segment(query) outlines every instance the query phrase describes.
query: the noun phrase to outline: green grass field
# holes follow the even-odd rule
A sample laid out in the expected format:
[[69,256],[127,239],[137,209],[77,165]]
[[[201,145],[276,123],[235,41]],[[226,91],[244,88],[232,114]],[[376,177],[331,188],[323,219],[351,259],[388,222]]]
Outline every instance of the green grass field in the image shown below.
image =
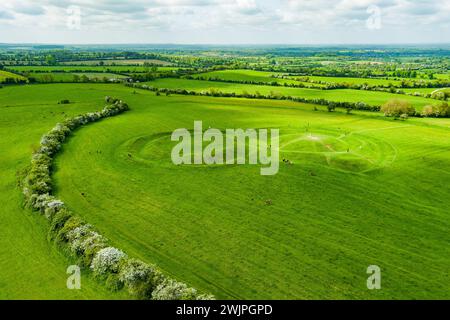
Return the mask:
[[[114,66],[95,66],[89,65],[75,66],[65,65],[63,66],[15,66],[7,67],[11,70],[19,72],[48,72],[64,70],[66,72],[91,72],[112,73],[116,72],[121,73],[138,73],[147,72],[151,67],[137,66],[120,65]],[[169,71],[174,70],[177,68],[169,67],[158,67],[158,70],[165,71]]]
[[271,93],[282,95],[297,97],[302,97],[312,99],[318,99],[322,98],[332,101],[363,102],[373,105],[381,105],[392,99],[400,99],[409,101],[415,108],[420,110],[425,105],[435,102],[435,100],[405,95],[401,95],[382,92],[346,89],[334,90],[307,89],[301,88],[275,87],[271,86],[228,83],[196,80],[176,79],[159,79],[147,83],[148,85],[161,88],[182,88],[194,91],[205,91],[211,89],[215,89],[224,92],[231,92],[240,93],[247,92],[251,94],[258,92],[263,95],[267,95]]
[[416,92],[424,94],[431,94],[435,92],[442,91],[446,92],[450,92],[450,88],[415,88],[413,89],[402,89],[403,91],[411,93],[415,93]]
[[172,64],[170,63],[165,61],[154,59],[116,59],[112,60],[99,60],[77,61],[73,61],[62,63],[65,65],[74,65],[78,66],[83,65],[97,65],[101,62],[105,65],[144,65],[144,63],[148,63],[153,65],[164,66],[169,66]]
[[276,82],[280,84],[298,84],[302,83],[306,85],[311,85],[310,83],[289,79],[285,79],[275,78],[272,76],[281,75],[283,73],[272,72],[268,72],[248,70],[225,70],[221,71],[216,71],[198,74],[192,76],[195,78],[201,77],[202,78],[209,79],[209,78],[226,80],[239,81],[249,81],[265,83],[269,83]]
[[[97,227],[115,246],[125,250],[129,255],[159,265],[164,272],[197,288],[214,293],[218,298],[297,299],[389,299],[450,298],[449,251],[450,205],[447,200],[450,158],[450,123],[445,119],[414,119],[394,122],[375,113],[354,113],[315,111],[312,105],[278,101],[178,96],[157,96],[151,92],[118,85],[92,84],[54,84],[2,88],[0,92],[0,132],[4,138],[0,144],[6,155],[0,161],[4,177],[1,181],[2,222],[0,244],[1,252],[0,298],[123,298],[122,294],[112,294],[87,276],[79,293],[65,289],[66,269],[70,261],[46,241],[45,219],[22,208],[20,191],[16,186],[16,171],[27,165],[33,148],[37,146],[40,136],[65,116],[100,109],[105,95],[118,96],[133,108],[125,114],[81,128],[65,145],[56,163],[56,193],[75,212]],[[293,165],[281,164],[278,176],[259,176],[259,166],[174,166],[170,159],[170,133],[177,128],[192,128],[194,120],[203,120],[204,127],[229,128],[281,128],[281,157],[292,161]],[[367,267],[374,263],[382,268],[382,290],[370,291],[366,289]],[[69,99],[73,104],[57,105],[61,99]]]
[[[340,77],[330,77],[310,76],[306,76],[311,80],[318,81],[322,81],[332,83],[336,83],[343,84],[341,83],[356,84],[356,85],[363,84],[367,84],[377,86],[377,85],[384,86],[388,86],[392,85],[397,86],[401,85],[401,81],[391,79],[387,80],[382,78],[362,78]],[[296,76],[292,78],[297,78]],[[303,77],[298,77],[301,78]]]
[[35,72],[29,74],[29,76],[35,78],[37,82],[74,82],[75,76],[82,77],[83,75],[87,77],[91,80],[96,79],[102,82],[104,78],[111,79],[122,79],[126,78],[126,76],[110,73],[96,73],[92,72],[78,73],[54,72],[41,72],[43,73]]
[[[275,72],[269,72],[249,70],[224,70],[222,71],[216,71],[194,75],[194,77],[210,78],[214,78],[226,80],[243,81],[268,82],[276,82],[282,84],[297,84],[302,83],[306,85],[311,85],[312,84],[304,80],[311,80],[329,83],[344,84],[342,83],[359,85],[362,84],[367,84],[375,86],[401,86],[402,80],[397,79],[375,78],[364,78],[342,77],[309,76],[287,76],[287,79],[274,78],[273,76],[279,75],[283,75],[283,73]],[[445,75],[441,75],[439,78],[445,79]],[[404,79],[408,81],[412,79]],[[317,83],[313,85],[321,85]],[[427,81],[433,81],[432,79]]]
[[9,72],[1,70],[0,71],[0,83],[4,83],[7,78],[11,78],[21,80],[25,80],[25,78],[19,75]]
[[[0,92],[0,148],[2,152],[0,163],[1,176],[0,183],[0,218],[2,222],[0,228],[0,299],[103,299],[126,298],[123,293],[117,294],[108,291],[87,275],[82,276],[82,287],[81,291],[67,290],[66,285],[67,277],[66,270],[68,266],[74,263],[47,241],[47,223],[44,218],[22,207],[22,196],[17,184],[16,173],[24,168],[29,164],[32,151],[38,144],[41,136],[66,116],[97,110],[103,106],[103,100],[99,95],[101,91],[98,86],[95,91],[85,88],[80,96],[76,93],[81,87],[24,86],[20,87],[4,87]],[[58,100],[69,96],[78,103],[67,105],[58,105]],[[105,90],[105,94],[113,92]]]

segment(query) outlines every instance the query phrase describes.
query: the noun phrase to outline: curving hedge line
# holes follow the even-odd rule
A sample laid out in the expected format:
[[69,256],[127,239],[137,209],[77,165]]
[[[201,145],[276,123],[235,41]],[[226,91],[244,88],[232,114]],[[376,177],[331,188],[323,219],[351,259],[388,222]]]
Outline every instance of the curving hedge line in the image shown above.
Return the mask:
[[119,290],[125,287],[131,295],[141,299],[166,300],[210,300],[215,298],[211,295],[199,294],[196,289],[190,288],[185,284],[178,282],[163,275],[155,266],[147,264],[139,260],[127,257],[125,253],[118,249],[110,246],[107,239],[98,233],[94,228],[68,209],[63,202],[52,195],[52,182],[51,175],[53,159],[60,149],[63,143],[72,132],[83,125],[122,113],[130,109],[127,104],[117,99],[106,97],[106,106],[100,111],[77,116],[57,124],[52,130],[42,137],[39,149],[33,154],[30,166],[27,170],[21,184],[26,206],[44,215],[49,221],[49,238],[77,258],[82,267],[89,267],[97,278],[105,283],[110,289]]

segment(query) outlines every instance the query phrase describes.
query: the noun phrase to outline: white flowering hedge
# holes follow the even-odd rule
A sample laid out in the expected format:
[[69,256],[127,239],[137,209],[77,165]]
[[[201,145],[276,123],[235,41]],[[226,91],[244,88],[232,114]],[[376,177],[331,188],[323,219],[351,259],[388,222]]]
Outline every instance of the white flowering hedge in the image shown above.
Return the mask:
[[74,214],[65,206],[64,202],[52,195],[52,188],[51,169],[54,157],[61,148],[63,142],[76,129],[86,124],[98,121],[104,118],[114,116],[129,110],[128,105],[116,98],[105,97],[106,106],[100,111],[77,116],[58,124],[49,132],[41,138],[39,149],[33,154],[30,166],[21,182],[25,203],[29,207],[45,216],[50,222],[49,238],[55,241],[79,259],[82,265],[90,268],[97,277],[115,288],[126,287],[131,294],[141,299],[179,299],[202,300],[213,299],[212,295],[199,295],[196,290],[174,280],[166,278],[157,268],[135,259],[131,259],[122,251],[109,245],[108,240],[101,235],[90,225]]

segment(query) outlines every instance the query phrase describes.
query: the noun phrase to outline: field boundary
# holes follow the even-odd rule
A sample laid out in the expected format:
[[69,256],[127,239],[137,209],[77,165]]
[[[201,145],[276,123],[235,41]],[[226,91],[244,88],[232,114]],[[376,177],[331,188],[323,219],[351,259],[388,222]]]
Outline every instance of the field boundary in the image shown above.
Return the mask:
[[125,287],[131,295],[139,299],[166,300],[213,300],[214,296],[207,294],[201,294],[195,289],[162,274],[156,266],[148,264],[138,259],[130,258],[122,251],[109,245],[109,241],[90,225],[66,207],[63,201],[52,195],[52,165],[65,140],[70,136],[72,132],[85,125],[106,118],[118,115],[129,110],[129,106],[121,100],[105,97],[106,105],[101,111],[89,113],[64,120],[41,138],[39,149],[33,154],[31,164],[20,183],[25,200],[25,205],[34,211],[39,212],[46,217],[49,222],[49,240],[53,241],[66,252],[78,259],[79,264],[83,267],[91,270],[96,278],[106,284],[109,289],[120,290]]

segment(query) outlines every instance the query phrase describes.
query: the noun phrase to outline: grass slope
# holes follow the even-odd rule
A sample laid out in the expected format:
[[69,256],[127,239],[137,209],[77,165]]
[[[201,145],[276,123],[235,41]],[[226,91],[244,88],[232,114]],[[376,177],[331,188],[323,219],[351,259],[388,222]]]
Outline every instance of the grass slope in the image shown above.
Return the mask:
[[[96,226],[117,245],[132,255],[157,264],[168,273],[200,289],[212,292],[220,298],[312,298],[363,299],[386,298],[449,298],[449,252],[450,205],[447,200],[449,192],[450,144],[448,122],[441,123],[438,119],[414,119],[404,122],[391,121],[373,115],[314,112],[312,106],[279,101],[265,101],[178,96],[156,97],[153,93],[139,90],[134,95],[131,88],[112,86],[116,95],[123,97],[133,108],[128,114],[82,129],[72,138],[57,161],[57,194],[74,210]],[[170,133],[177,128],[191,128],[194,120],[204,120],[204,126],[221,128],[276,127],[281,129],[282,157],[293,160],[294,166],[282,165],[277,176],[261,177],[257,166],[217,166],[209,167],[173,166],[170,160]],[[105,86],[93,85],[78,86],[54,85],[40,87],[42,97],[84,99],[106,91]],[[382,291],[366,290],[366,267],[374,263],[382,268]],[[269,198],[273,205],[265,204]]]
[[[105,73],[113,72],[111,73],[118,72],[120,73],[125,72],[135,73],[143,72],[147,72],[151,67],[139,66],[118,65],[116,66],[91,66],[87,65],[77,66],[70,66],[62,65],[60,66],[9,66],[8,69],[19,72],[48,72],[64,70],[66,72],[107,72]],[[162,71],[170,70],[174,70],[174,68],[166,67],[159,67],[158,69]]]
[[18,79],[21,80],[25,80],[25,78],[19,75],[9,72],[1,70],[0,71],[0,83],[6,82],[4,81],[8,78]]
[[381,105],[391,99],[400,99],[409,101],[415,108],[420,109],[424,106],[434,102],[434,100],[418,97],[381,92],[358,90],[345,89],[339,90],[330,90],[308,89],[298,88],[278,87],[258,85],[252,85],[228,83],[215,82],[195,80],[177,79],[160,79],[146,83],[149,85],[162,88],[183,88],[188,90],[201,91],[212,89],[216,89],[225,92],[229,92],[244,93],[242,92],[254,93],[258,92],[265,95],[272,93],[282,95],[288,95],[296,97],[301,97],[313,99],[318,99],[322,98],[332,101],[363,102],[373,105]]
[[34,78],[37,82],[45,83],[52,82],[68,82],[72,83],[76,80],[74,78],[76,74],[79,78],[78,80],[79,82],[81,77],[85,76],[91,80],[103,81],[104,78],[111,79],[121,79],[126,78],[126,76],[109,73],[93,73],[89,72],[81,73],[57,72],[34,72],[29,74],[29,78],[30,77]]
[[198,74],[193,76],[194,78],[201,77],[206,79],[211,78],[226,80],[239,81],[245,81],[264,82],[269,83],[276,82],[282,84],[298,84],[303,83],[306,85],[312,85],[310,83],[288,79],[284,79],[274,78],[273,76],[283,74],[276,72],[268,72],[248,70],[225,70],[221,71],[216,71]]
[[392,80],[369,78],[334,77],[308,76],[290,76],[289,79],[279,79],[271,77],[274,75],[281,75],[284,73],[276,72],[271,72],[248,70],[225,70],[221,71],[215,71],[198,75],[196,76],[215,78],[227,80],[253,81],[266,82],[270,82],[274,81],[280,83],[303,83],[307,84],[307,82],[302,81],[298,81],[298,79],[307,79],[332,83],[368,84],[373,85],[400,85],[402,81],[396,80]]

